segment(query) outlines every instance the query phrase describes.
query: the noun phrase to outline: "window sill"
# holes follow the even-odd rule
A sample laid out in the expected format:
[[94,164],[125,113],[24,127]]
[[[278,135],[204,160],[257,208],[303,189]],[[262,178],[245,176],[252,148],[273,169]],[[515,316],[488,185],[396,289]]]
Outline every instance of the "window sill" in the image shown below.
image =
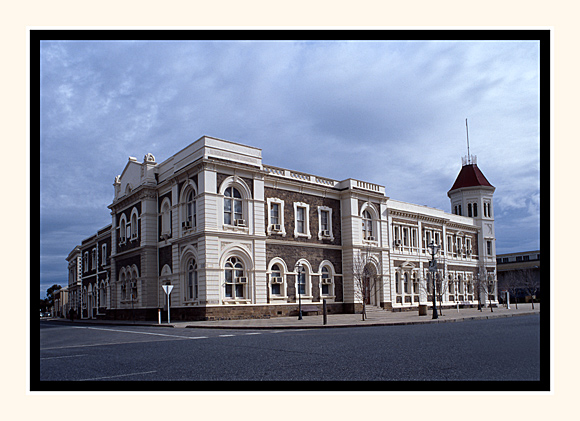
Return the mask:
[[223,304],[230,305],[247,304],[251,303],[249,299],[234,299],[226,298],[224,299],[223,300]]
[[225,224],[221,228],[225,231],[240,232],[245,233],[249,233],[249,228],[247,227],[241,227],[233,225],[229,225]]

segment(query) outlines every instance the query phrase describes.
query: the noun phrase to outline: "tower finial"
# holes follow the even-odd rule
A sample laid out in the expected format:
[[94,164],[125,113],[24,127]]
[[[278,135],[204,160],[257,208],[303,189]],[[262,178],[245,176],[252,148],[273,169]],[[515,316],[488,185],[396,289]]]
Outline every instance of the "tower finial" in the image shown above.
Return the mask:
[[469,139],[468,126],[468,122],[467,117],[465,121],[466,123],[467,144],[467,156],[463,157],[462,160],[462,165],[464,166],[469,165],[476,164],[476,157],[471,155],[470,152]]
[[466,117],[466,126],[467,144],[467,149],[468,153],[467,155],[468,159],[468,163],[471,164],[471,160],[469,146],[469,142],[468,125],[468,121]]

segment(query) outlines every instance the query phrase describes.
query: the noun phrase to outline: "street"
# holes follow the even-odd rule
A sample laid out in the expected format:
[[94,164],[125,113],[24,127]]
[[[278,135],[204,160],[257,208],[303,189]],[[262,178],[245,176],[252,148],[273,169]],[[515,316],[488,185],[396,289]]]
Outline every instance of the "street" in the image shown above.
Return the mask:
[[[122,383],[129,382],[139,390],[148,387],[145,382],[225,382],[208,384],[211,390],[238,390],[234,381],[332,382],[410,382],[425,381],[534,382],[540,380],[540,316],[533,315],[518,317],[425,325],[397,326],[378,326],[358,328],[265,330],[181,329],[136,326],[76,325],[68,323],[44,321],[40,323],[40,343],[39,388],[69,388],[54,382],[92,382],[72,386],[81,390],[91,390],[95,382],[107,381],[106,385],[96,386],[97,390],[125,390]],[[397,385],[382,383],[375,385],[366,383],[369,390],[396,390]],[[327,390],[326,383],[314,383],[306,390]],[[205,383],[189,383],[189,389],[202,390]],[[292,383],[280,384],[281,390],[294,390]],[[260,383],[251,385],[251,390],[264,390]],[[347,383],[340,387],[351,391]],[[337,390],[336,383],[330,387]]]

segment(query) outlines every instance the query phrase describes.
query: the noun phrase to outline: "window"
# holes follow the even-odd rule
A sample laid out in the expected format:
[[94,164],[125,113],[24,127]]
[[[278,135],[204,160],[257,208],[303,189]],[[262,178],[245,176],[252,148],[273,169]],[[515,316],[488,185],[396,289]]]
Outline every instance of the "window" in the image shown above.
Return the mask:
[[374,240],[373,230],[372,217],[369,211],[365,210],[362,215],[362,219],[363,239],[368,240]]
[[413,288],[413,292],[416,294],[420,293],[419,292],[419,285],[417,275],[416,273],[413,273],[412,278]]
[[282,277],[282,276],[280,268],[278,264],[274,264],[271,269],[271,273],[270,277],[271,283],[271,293],[274,295],[281,295]]
[[242,261],[236,257],[231,257],[226,261],[225,268],[225,298],[244,298],[247,279],[244,274],[244,269]]
[[404,273],[404,291],[407,295],[410,291],[409,290],[409,284],[408,273]]
[[477,217],[478,216],[477,203],[473,203],[473,217]]
[[417,229],[415,228],[413,228],[411,232],[412,234],[412,247],[417,247]]
[[305,295],[306,293],[306,272],[307,271],[303,270],[299,273],[298,278],[298,294],[301,295]]
[[93,248],[91,252],[91,269],[94,270],[96,269],[97,263],[97,252],[96,248]]
[[240,223],[239,221],[243,221],[243,204],[242,197],[239,191],[234,187],[228,187],[224,193],[224,224],[229,225],[236,225]]
[[408,246],[409,244],[409,238],[408,232],[409,234],[409,230],[408,228],[404,228],[402,229],[403,235],[403,244],[404,246]]
[[332,209],[328,207],[324,206],[319,206],[318,209],[319,226],[318,239],[320,240],[324,239],[329,240],[334,240],[332,226]]
[[102,246],[102,254],[101,263],[102,265],[106,265],[107,263],[107,246],[108,245],[104,244]]
[[126,239],[127,227],[125,215],[122,215],[120,220],[119,233],[119,244],[121,244],[125,243]]
[[280,211],[280,204],[276,203],[272,203],[271,205],[270,212],[270,223],[273,225],[279,225],[280,223],[280,217],[279,219]]
[[199,293],[197,265],[194,259],[192,259],[188,262],[187,269],[187,274],[186,297],[187,300],[194,300],[199,297],[198,293]]
[[190,190],[187,196],[186,201],[185,222],[187,222],[186,227],[192,228],[196,226],[196,202],[194,198],[194,191]]
[[88,261],[89,259],[88,252],[86,252],[84,253],[83,262],[83,266],[84,272],[87,272],[88,270]]
[[280,199],[276,198],[267,198],[268,211],[267,216],[268,217],[267,232],[269,234],[276,234],[280,235],[285,236],[286,234],[284,223],[284,201]]
[[487,254],[488,256],[492,255],[492,241],[487,240],[489,241],[486,242],[487,248]]
[[468,217],[472,217],[473,216],[472,213],[472,205],[470,202],[468,205]]
[[400,276],[398,272],[396,272],[395,275],[395,290],[396,294],[400,294],[400,284],[399,286],[400,280]]
[[132,239],[136,239],[138,235],[138,231],[137,214],[136,210],[134,209],[131,215],[130,232],[130,238]]
[[309,221],[309,205],[305,203],[298,202],[294,202],[294,212],[295,220],[294,237],[304,237],[311,238],[310,232]]
[[298,233],[305,234],[305,217],[306,209],[303,207],[299,207],[297,208],[296,219],[296,229]]
[[332,282],[333,284],[332,273],[328,266],[324,266],[321,271],[321,294],[324,295],[331,295],[332,293]]
[[523,261],[528,261],[530,260],[530,256],[528,255],[524,256],[523,257]]

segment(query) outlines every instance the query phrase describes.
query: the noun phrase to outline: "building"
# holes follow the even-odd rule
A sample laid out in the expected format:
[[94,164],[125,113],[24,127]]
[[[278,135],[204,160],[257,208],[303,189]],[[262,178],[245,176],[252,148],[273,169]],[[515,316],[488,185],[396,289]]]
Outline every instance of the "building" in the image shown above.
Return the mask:
[[[512,302],[516,301],[520,302],[525,301],[529,302],[532,298],[528,290],[525,286],[526,283],[539,286],[535,295],[539,298],[540,294],[540,250],[511,253],[497,255],[497,269],[498,291],[507,291],[511,287],[510,300]],[[510,282],[515,282],[515,286],[510,285]],[[519,282],[519,287],[516,286]]]
[[165,314],[167,300],[162,285],[173,285],[170,301],[172,320],[188,320],[287,316],[298,314],[298,302],[311,305],[326,302],[329,313],[351,313],[360,311],[363,302],[394,311],[412,309],[431,301],[433,290],[427,265],[430,258],[427,247],[432,242],[441,246],[436,271],[437,295],[443,305],[472,305],[480,298],[487,304],[497,304],[495,241],[493,210],[493,188],[470,157],[466,161],[448,194],[453,212],[393,200],[385,195],[385,187],[355,179],[335,180],[262,164],[261,149],[204,136],[159,164],[151,153],[144,156],[143,163],[131,156],[123,171],[114,181],[114,198],[109,207],[112,218],[111,224],[85,240],[69,254],[69,301],[81,309],[82,317],[157,320],[159,309]]

